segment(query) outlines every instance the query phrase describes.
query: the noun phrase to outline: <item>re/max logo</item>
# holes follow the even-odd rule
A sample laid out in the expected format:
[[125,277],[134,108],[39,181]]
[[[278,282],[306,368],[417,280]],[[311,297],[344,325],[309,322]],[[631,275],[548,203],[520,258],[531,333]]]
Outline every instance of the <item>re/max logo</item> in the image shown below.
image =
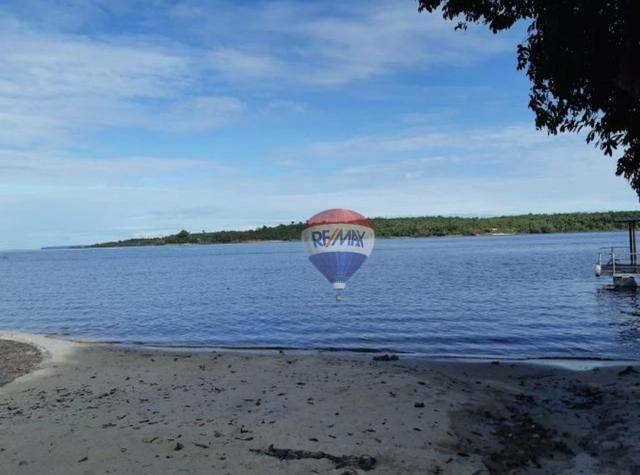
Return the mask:
[[329,230],[317,231],[312,231],[312,237],[314,248],[321,247],[328,247],[333,246],[337,243],[342,246],[346,242],[348,246],[360,247],[364,248],[364,241],[363,241],[366,231],[349,230],[345,232],[341,229],[335,229],[332,234],[329,234]]

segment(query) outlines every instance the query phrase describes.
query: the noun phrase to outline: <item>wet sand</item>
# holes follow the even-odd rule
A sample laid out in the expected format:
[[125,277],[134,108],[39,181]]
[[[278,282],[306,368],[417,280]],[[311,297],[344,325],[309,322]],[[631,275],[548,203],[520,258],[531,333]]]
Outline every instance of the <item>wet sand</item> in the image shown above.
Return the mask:
[[3,332],[0,338],[30,345],[0,342],[0,381],[7,383],[0,387],[0,473],[24,474],[147,473],[274,473],[383,473],[440,474],[507,473],[640,473],[640,367],[623,364],[569,368],[548,364],[516,362],[431,361],[402,357],[398,360],[373,361],[371,355],[310,354],[156,350],[70,342],[40,336]]
[[0,339],[0,386],[1,386],[27,373],[36,367],[42,361],[42,354],[37,348],[29,344],[11,340],[6,340]]

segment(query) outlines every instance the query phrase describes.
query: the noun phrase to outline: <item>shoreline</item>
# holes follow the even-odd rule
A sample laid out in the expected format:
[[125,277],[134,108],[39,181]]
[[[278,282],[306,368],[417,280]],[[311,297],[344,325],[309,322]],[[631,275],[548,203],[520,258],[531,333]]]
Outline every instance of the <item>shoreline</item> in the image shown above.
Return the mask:
[[428,473],[451,474],[480,473],[631,473],[640,469],[640,426],[640,362],[598,362],[568,368],[553,362],[431,360],[400,355],[399,360],[373,361],[374,354],[295,354],[287,351],[264,353],[177,350],[84,343],[19,332],[0,332],[0,339],[18,341],[38,347],[44,357],[35,369],[0,387],[0,423],[7,428],[0,433],[0,471],[10,473],[151,473],[184,471],[188,473]]
[[327,347],[308,348],[285,346],[243,346],[195,344],[161,344],[153,342],[146,343],[141,341],[129,342],[117,340],[106,340],[87,338],[80,338],[54,333],[33,333],[0,329],[0,340],[6,335],[14,335],[18,338],[40,337],[83,345],[91,345],[138,350],[170,351],[203,353],[212,352],[226,353],[244,355],[271,355],[284,352],[290,355],[305,356],[333,355],[337,357],[352,358],[356,359],[360,357],[367,359],[375,356],[386,355],[396,355],[406,360],[434,362],[489,363],[497,361],[503,363],[519,363],[562,366],[569,367],[575,364],[577,368],[586,365],[596,366],[623,365],[640,365],[640,359],[602,356],[530,356],[516,357],[496,355],[469,355],[435,354],[413,352],[388,348],[371,348],[367,347],[353,348]]
[[[36,248],[14,249],[0,249],[0,253],[43,251],[57,251],[80,250],[103,249],[144,248],[171,247],[190,247],[226,245],[259,244],[278,244],[301,243],[301,239],[290,239],[288,240],[262,240],[227,242],[186,243],[149,244],[135,245],[118,245],[108,246],[99,244],[79,245],[44,246]],[[488,233],[466,234],[456,234],[421,236],[391,236],[377,237],[376,240],[404,240],[427,239],[466,238],[497,238],[527,236],[549,235],[596,234],[625,233],[625,229],[610,229],[608,230],[594,230],[538,233],[515,232],[511,233]]]
[[[185,243],[150,244],[128,245],[116,245],[110,246],[99,244],[81,245],[59,246],[45,246],[35,250],[51,251],[52,250],[68,250],[101,249],[142,248],[167,247],[202,246],[217,245],[263,244],[274,244],[301,243],[301,239],[291,239],[287,240],[254,240],[248,241],[226,242]],[[530,232],[490,233],[462,234],[428,235],[430,236],[391,236],[377,237],[376,240],[402,240],[425,239],[462,238],[503,237],[531,236],[542,235],[562,235],[596,233],[624,233],[625,229],[610,229],[608,230],[597,230],[554,232],[540,232],[536,233]]]

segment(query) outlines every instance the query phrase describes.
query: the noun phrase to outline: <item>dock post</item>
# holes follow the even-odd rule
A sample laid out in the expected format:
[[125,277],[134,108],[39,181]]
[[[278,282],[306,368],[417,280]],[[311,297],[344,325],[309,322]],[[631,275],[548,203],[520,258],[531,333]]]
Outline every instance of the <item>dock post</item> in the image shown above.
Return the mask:
[[636,229],[635,222],[629,222],[629,234],[630,256],[630,260],[635,272],[637,272],[637,254],[636,233]]

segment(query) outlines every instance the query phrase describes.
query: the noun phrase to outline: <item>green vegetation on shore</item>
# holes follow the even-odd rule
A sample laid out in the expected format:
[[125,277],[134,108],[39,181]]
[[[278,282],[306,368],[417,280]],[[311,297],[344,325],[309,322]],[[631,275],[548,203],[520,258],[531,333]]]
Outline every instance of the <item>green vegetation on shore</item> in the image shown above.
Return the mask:
[[[620,212],[569,213],[551,214],[533,214],[485,218],[441,217],[374,218],[370,220],[378,237],[424,237],[458,235],[481,235],[501,233],[544,233],[567,232],[608,231],[625,229],[625,224],[615,223],[613,218],[627,216],[640,217],[640,211]],[[237,231],[225,231],[190,233],[184,230],[170,236],[151,238],[139,238],[95,244],[86,247],[154,246],[172,244],[196,244],[233,243],[257,241],[288,241],[299,240],[304,226],[304,222],[292,223],[269,227],[265,226],[251,230]]]

